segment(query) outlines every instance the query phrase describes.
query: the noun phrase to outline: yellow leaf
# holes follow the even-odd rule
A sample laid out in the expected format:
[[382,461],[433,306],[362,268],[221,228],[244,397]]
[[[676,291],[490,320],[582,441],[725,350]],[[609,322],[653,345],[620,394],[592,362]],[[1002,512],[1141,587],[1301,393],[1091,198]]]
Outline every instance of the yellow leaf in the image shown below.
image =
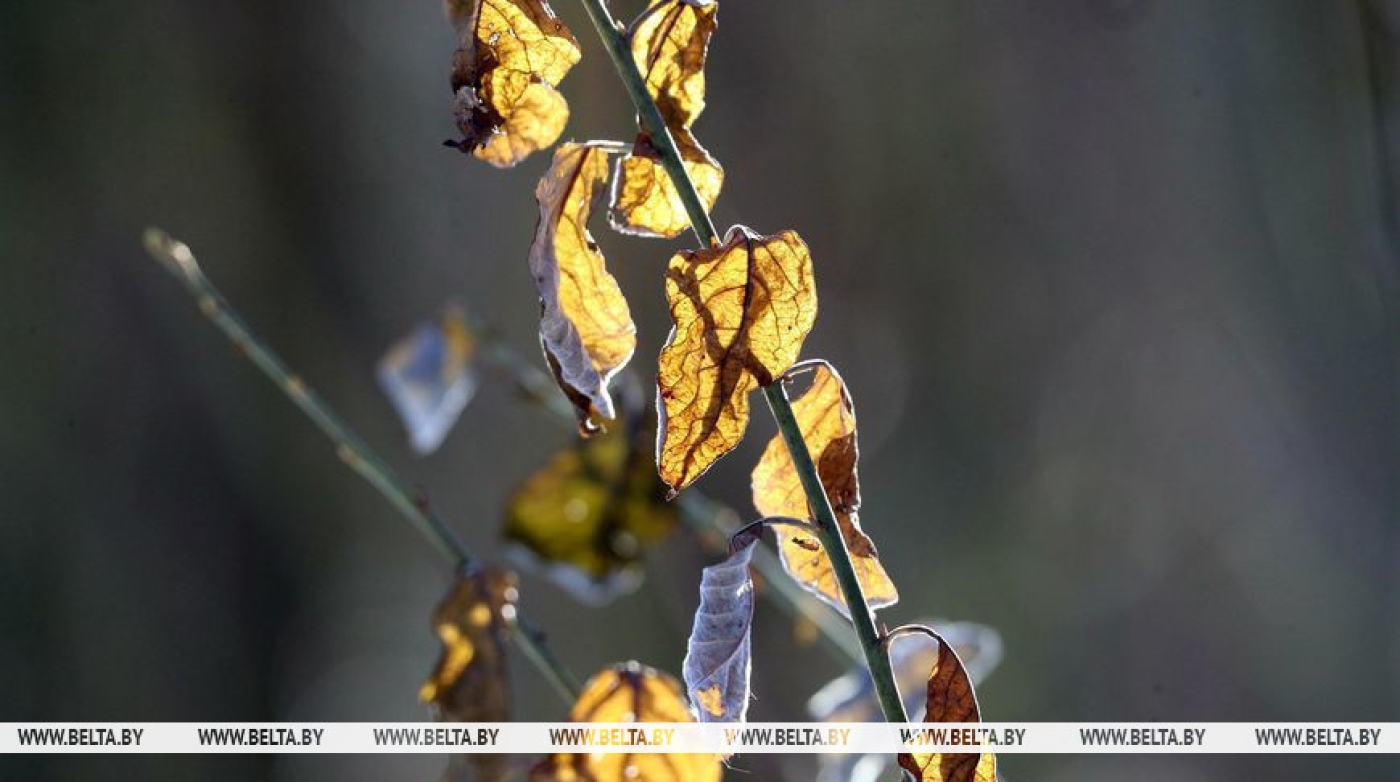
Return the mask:
[[609,379],[628,362],[636,347],[636,329],[618,283],[606,270],[604,259],[586,226],[590,213],[608,178],[608,152],[599,146],[562,144],[535,192],[540,214],[528,260],[542,304],[540,341],[558,383],[575,407],[581,431],[587,435],[599,429],[595,419],[612,419],[617,416],[607,387]]
[[[707,210],[712,209],[723,184],[723,168],[697,141],[690,127],[704,109],[705,80],[704,69],[709,41],[717,23],[717,4],[700,0],[660,0],[645,11],[635,26],[631,44],[633,56],[680,152],[685,167]],[[633,152],[620,161],[612,192],[611,227],[621,232],[637,235],[673,238],[686,230],[690,221],[673,181],[661,166],[651,139],[644,132],[638,136]]]
[[688,128],[704,109],[705,79],[704,71],[709,41],[717,25],[717,3],[698,3],[693,0],[661,0],[646,11],[634,29],[631,45],[633,56],[659,109],[671,129]]
[[732,228],[723,244],[709,249],[681,252],[671,259],[665,286],[674,328],[659,358],[658,407],[661,415],[656,456],[661,477],[675,493],[691,483],[741,440],[749,419],[749,392],[770,382],[795,362],[815,319],[817,304],[809,249],[793,231],[759,237],[743,227]]
[[[659,155],[646,136],[642,135],[638,139],[632,152],[619,160],[614,178],[609,219],[613,229],[626,234],[666,238],[678,236],[690,227],[689,217],[676,187],[660,162]],[[722,187],[724,175],[722,167],[698,142],[687,128],[673,132],[685,167],[706,209],[712,209]]]
[[[857,468],[858,454],[856,418],[851,397],[839,373],[823,365],[814,370],[811,387],[792,403],[794,412],[840,527],[868,605],[873,609],[891,605],[898,601],[898,592],[880,562],[873,542],[861,529],[858,517],[860,498]],[[773,437],[752,474],[753,503],[761,515],[813,520],[799,479],[781,436]],[[783,567],[803,586],[845,614],[848,610],[826,552],[808,535],[787,525],[774,526]]]
[[[443,647],[436,668],[420,689],[420,699],[432,706],[436,719],[443,721],[480,722],[500,722],[510,719],[510,697],[505,645],[514,614],[517,595],[514,575],[501,569],[482,567],[459,575],[451,589],[434,611],[433,625]],[[478,780],[502,780],[509,774],[509,757],[504,755],[474,754],[470,756],[453,756],[448,773],[449,778],[461,778],[468,763],[476,768]]]
[[665,488],[660,484],[652,460],[653,418],[639,415],[629,417],[628,424],[583,441],[575,441],[517,489],[508,503],[504,537],[557,583],[585,602],[602,603],[636,587],[641,578],[640,556],[645,546],[667,536],[677,521],[676,510],[664,502]]
[[554,88],[580,58],[579,44],[544,0],[446,0],[445,9],[460,38],[453,62],[452,87],[456,96],[455,115],[462,140],[447,143],[499,167],[511,167],[534,151],[550,146],[559,136],[568,118],[567,102]]
[[[694,722],[679,684],[673,677],[633,662],[613,666],[594,676],[585,686],[569,717],[572,722],[602,723]],[[702,782],[719,782],[722,768],[715,754],[644,754],[561,753],[548,756],[531,771],[530,782]]]
[[[932,723],[944,722],[967,723],[981,722],[980,711],[971,680],[952,646],[940,639],[938,656],[928,678],[925,722]],[[995,757],[993,753],[927,753],[927,754],[899,754],[899,764],[922,782],[996,782]]]

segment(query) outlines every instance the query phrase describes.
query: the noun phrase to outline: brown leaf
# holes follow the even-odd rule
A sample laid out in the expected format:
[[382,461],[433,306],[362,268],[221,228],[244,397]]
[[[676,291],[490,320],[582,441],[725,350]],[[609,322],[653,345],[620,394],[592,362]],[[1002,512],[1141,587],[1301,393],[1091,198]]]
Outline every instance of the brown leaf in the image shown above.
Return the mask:
[[817,304],[809,250],[795,232],[786,231],[770,236],[758,236],[743,227],[732,228],[722,246],[678,253],[671,260],[665,285],[674,329],[659,358],[658,407],[661,417],[656,456],[661,477],[676,493],[691,483],[740,442],[748,422],[749,392],[768,383],[794,363],[815,319]]
[[533,563],[541,564],[547,575],[582,601],[595,604],[605,602],[636,587],[641,577],[640,557],[645,547],[669,535],[677,520],[675,508],[665,503],[665,489],[660,483],[653,463],[654,419],[649,415],[632,415],[625,426],[615,426],[601,435],[572,443],[517,489],[507,505],[504,537]]
[[[514,574],[496,568],[481,567],[459,575],[452,588],[435,609],[433,624],[443,648],[437,666],[420,690],[420,700],[431,705],[436,719],[443,721],[478,722],[501,722],[510,719],[510,696],[505,646],[515,609],[516,585]],[[458,772],[464,761],[476,766],[481,780],[503,780],[509,771],[508,755],[473,754],[468,761],[454,760],[449,776]]]
[[[891,605],[898,601],[898,592],[880,562],[875,545],[860,527],[858,515],[860,501],[856,418],[851,397],[839,373],[823,365],[814,370],[811,386],[793,402],[793,410],[809,450],[817,464],[818,472],[856,570],[867,604],[873,609]],[[753,503],[761,515],[814,520],[782,436],[773,437],[752,474]],[[783,567],[802,585],[846,615],[848,610],[826,552],[800,530],[778,524],[775,528]]]
[[[672,238],[682,233],[690,227],[689,217],[678,191],[660,162],[658,153],[645,135],[640,135],[631,153],[619,160],[613,183],[609,221],[614,230],[631,235]],[[689,129],[680,129],[673,133],[685,167],[706,209],[712,209],[722,187],[724,176],[723,168],[699,143]]]
[[[940,639],[938,656],[927,681],[927,699],[925,723],[947,722],[964,723],[981,722],[980,711],[971,680],[952,646]],[[899,754],[899,764],[922,782],[996,782],[995,757],[992,753]]]
[[[679,684],[672,676],[632,662],[611,667],[594,676],[585,686],[569,717],[572,722],[596,723],[694,722]],[[531,771],[530,782],[715,782],[720,779],[722,768],[715,754],[695,754],[559,753],[547,757]]]
[[459,49],[454,53],[452,87],[456,95],[455,114],[462,140],[448,143],[498,167],[511,167],[534,151],[545,148],[556,141],[568,119],[568,104],[555,88],[581,56],[578,43],[544,0],[446,0],[445,9],[459,36]]
[[585,435],[598,431],[598,419],[612,420],[616,414],[607,381],[628,362],[636,346],[636,329],[618,283],[606,270],[605,261],[586,226],[591,210],[606,184],[608,173],[608,152],[599,146],[568,143],[557,148],[552,164],[535,189],[540,215],[528,258],[542,306],[540,333],[541,344],[558,384],[575,406],[580,428]]
[[[712,209],[723,184],[723,169],[696,139],[690,127],[704,109],[705,79],[704,68],[710,39],[717,23],[717,4],[700,0],[661,0],[649,7],[636,24],[631,43],[633,56],[681,154],[683,163],[707,210]],[[613,190],[610,223],[614,229],[627,234],[672,238],[685,231],[691,223],[671,177],[660,164],[651,139],[644,132],[638,136],[633,152],[620,160]]]

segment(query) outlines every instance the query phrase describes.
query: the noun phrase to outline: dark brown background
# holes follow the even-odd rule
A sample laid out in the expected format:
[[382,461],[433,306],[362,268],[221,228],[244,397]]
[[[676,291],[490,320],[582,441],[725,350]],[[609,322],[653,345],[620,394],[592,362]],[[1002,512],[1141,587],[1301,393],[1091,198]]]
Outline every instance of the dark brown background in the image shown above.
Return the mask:
[[[709,109],[696,130],[730,172],[716,222],[801,231],[815,253],[823,309],[807,352],[834,360],[852,384],[863,422],[864,517],[904,595],[891,621],[934,615],[986,621],[1006,636],[1007,660],[982,691],[987,716],[1007,720],[1395,720],[1400,713],[1400,418],[1397,414],[1397,6],[1392,2],[822,2],[725,0],[711,57]],[[531,353],[537,312],[524,258],[535,216],[531,191],[546,158],[498,173],[439,146],[452,133],[447,71],[454,40],[433,1],[8,0],[0,12],[0,720],[416,720],[426,715],[414,696],[437,651],[427,618],[446,576],[429,549],[339,463],[308,423],[224,343],[138,245],[141,228],[156,223],[190,242],[226,293],[297,368],[435,499],[477,553],[495,557],[502,498],[569,436],[500,387],[485,387],[439,454],[415,462],[371,376],[386,345],[454,295]],[[526,576],[522,600],[579,672],[630,656],[678,672],[702,559],[683,534],[653,554],[650,587],[603,610],[583,610],[550,584]],[[433,780],[437,757],[5,758],[6,779]],[[1394,759],[1015,756],[1002,761],[1012,781],[1394,779]],[[755,719],[801,719],[801,703],[839,668],[818,649],[794,649],[785,617],[763,606],[755,651]],[[587,50],[563,88],[575,110],[569,136],[630,138],[630,107],[574,0],[556,2]],[[659,273],[674,244],[623,238],[595,229],[631,299],[644,341],[634,365],[649,371],[665,329]],[[748,443],[702,482],[707,492],[744,504],[747,469],[772,429],[760,421]],[[551,720],[563,712],[527,666],[516,665],[521,717]],[[810,760],[751,757],[734,778],[809,779]]]

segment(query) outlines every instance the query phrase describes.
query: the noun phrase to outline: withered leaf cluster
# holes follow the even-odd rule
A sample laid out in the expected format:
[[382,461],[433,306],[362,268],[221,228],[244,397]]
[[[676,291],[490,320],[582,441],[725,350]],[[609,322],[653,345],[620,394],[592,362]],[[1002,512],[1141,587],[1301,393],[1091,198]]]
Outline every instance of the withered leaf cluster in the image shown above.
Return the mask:
[[[591,723],[693,722],[679,683],[666,674],[631,661],[605,669],[588,681],[569,715],[569,721]],[[547,757],[530,772],[530,782],[581,782],[588,779],[603,782],[719,782],[722,768],[716,755],[702,754],[557,753]]]
[[[868,605],[873,609],[891,605],[898,601],[898,592],[881,564],[874,542],[861,530],[858,515],[860,500],[856,419],[852,399],[841,376],[832,368],[823,364],[814,370],[810,387],[791,404],[849,551]],[[806,497],[783,438],[775,436],[768,444],[752,474],[753,503],[762,515],[813,520]],[[781,560],[786,570],[803,586],[843,613],[849,613],[827,554],[817,542],[798,528],[775,526]]]
[[[710,39],[717,25],[717,3],[700,0],[660,0],[647,9],[634,27],[631,40],[632,54],[681,154],[683,163],[708,211],[715,204],[723,182],[723,169],[695,138],[691,127],[704,108],[705,80],[704,69]],[[638,136],[632,152],[619,161],[609,218],[614,228],[625,233],[672,238],[685,231],[690,222],[677,188],[661,164],[652,139],[644,131]]]
[[569,115],[567,102],[555,87],[582,56],[578,42],[544,0],[445,0],[446,13],[459,35],[459,47],[453,57],[452,85],[455,95],[454,114],[462,139],[447,143],[497,167],[513,167],[531,153],[552,145],[563,131]]

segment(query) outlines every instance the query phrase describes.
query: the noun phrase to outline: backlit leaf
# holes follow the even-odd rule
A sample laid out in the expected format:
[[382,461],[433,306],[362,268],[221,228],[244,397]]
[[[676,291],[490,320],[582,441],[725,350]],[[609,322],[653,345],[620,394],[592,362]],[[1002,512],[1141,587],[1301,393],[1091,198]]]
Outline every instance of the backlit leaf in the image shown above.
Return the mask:
[[667,536],[677,521],[676,509],[665,502],[665,488],[660,483],[652,463],[651,444],[653,420],[650,415],[628,415],[628,423],[586,440],[575,440],[516,490],[507,507],[504,536],[512,545],[512,553],[538,569],[577,598],[591,604],[600,604],[636,588],[641,578],[640,556],[644,547]]
[[697,609],[682,668],[683,679],[694,710],[701,722],[742,722],[746,714],[750,694],[751,648],[751,631],[754,606],[754,585],[748,568],[758,536],[756,531],[735,543],[735,549],[725,561],[704,568],[700,586],[700,603]]
[[[609,220],[614,230],[633,235],[672,238],[690,228],[689,218],[676,187],[660,163],[658,153],[645,135],[639,137],[632,152],[619,160],[613,182]],[[712,209],[722,187],[724,172],[719,163],[701,146],[688,128],[673,133],[687,171],[707,210]]]
[[[937,656],[928,678],[925,722],[945,722],[968,723],[980,722],[981,717],[972,682],[952,646],[946,643],[940,643]],[[899,755],[899,765],[923,782],[996,782],[995,756],[990,752],[979,753],[916,753]]]
[[460,38],[453,62],[452,87],[456,96],[455,117],[462,139],[449,144],[499,167],[511,167],[534,151],[545,148],[557,140],[568,119],[568,104],[555,88],[581,56],[578,43],[544,0],[445,0],[446,11]]
[[[678,684],[671,676],[633,662],[613,666],[594,676],[585,686],[569,717],[572,722],[606,723],[694,722]],[[531,771],[529,782],[719,782],[722,768],[716,755],[700,754],[558,753],[547,757]]]
[[[807,711],[814,720],[835,723],[858,722],[877,722],[883,719],[872,681],[864,666],[860,665],[822,687],[807,703]],[[920,633],[901,637],[891,645],[891,662],[906,712],[913,720],[923,720],[927,698],[926,685],[929,672],[936,663],[940,645],[936,640]],[[935,619],[916,622],[935,629],[956,651],[974,685],[982,683],[1000,663],[1003,646],[1000,634],[992,628],[972,622],[950,622]],[[892,758],[884,754],[854,755],[828,753],[820,755],[818,782],[877,782]]]
[[[690,127],[704,109],[705,65],[709,41],[717,23],[717,4],[700,0],[660,0],[645,11],[635,26],[631,43],[632,53],[671,135],[675,140],[685,166],[707,210],[712,208],[723,185],[723,169],[696,139]],[[615,229],[630,234],[670,238],[680,234],[691,224],[672,179],[658,162],[656,150],[646,132],[639,135],[632,153],[620,160],[612,194],[610,222]]]
[[743,227],[732,228],[723,244],[712,248],[678,253],[671,260],[665,285],[674,329],[659,358],[658,408],[663,417],[658,431],[657,458],[661,478],[676,492],[690,484],[741,440],[749,419],[749,392],[770,383],[796,361],[802,344],[815,319],[817,305],[810,254],[804,242],[792,231],[759,237]]
[[477,381],[471,362],[476,347],[460,310],[452,308],[445,312],[437,322],[424,324],[391,347],[377,367],[377,377],[382,389],[402,419],[414,451],[420,455],[431,453],[438,448],[475,392]]
[[589,435],[599,427],[595,419],[613,419],[617,415],[607,387],[609,379],[628,362],[636,347],[636,329],[619,285],[606,269],[604,259],[588,230],[587,219],[608,178],[608,153],[601,147],[568,143],[557,148],[552,164],[535,189],[540,215],[528,260],[542,304],[540,331],[541,344],[557,382],[576,408],[581,431]]
[[[434,611],[433,625],[443,648],[437,666],[420,690],[420,699],[431,705],[436,719],[443,721],[478,722],[501,722],[510,719],[510,697],[505,645],[515,610],[516,593],[515,578],[510,572],[483,566],[459,575],[451,589]],[[509,757],[504,755],[475,754],[468,756],[453,756],[447,778],[461,778],[465,766],[475,766],[478,780],[503,780],[509,773]]]
[[[793,410],[838,521],[868,605],[873,609],[891,605],[898,601],[898,593],[879,560],[875,545],[860,527],[858,516],[860,496],[857,468],[858,452],[856,420],[852,400],[840,375],[824,365],[814,370],[811,386],[793,402]],[[753,502],[761,515],[813,519],[799,479],[781,435],[773,437],[752,474]],[[811,536],[788,526],[775,526],[783,567],[803,586],[845,614],[847,608],[827,554]]]

